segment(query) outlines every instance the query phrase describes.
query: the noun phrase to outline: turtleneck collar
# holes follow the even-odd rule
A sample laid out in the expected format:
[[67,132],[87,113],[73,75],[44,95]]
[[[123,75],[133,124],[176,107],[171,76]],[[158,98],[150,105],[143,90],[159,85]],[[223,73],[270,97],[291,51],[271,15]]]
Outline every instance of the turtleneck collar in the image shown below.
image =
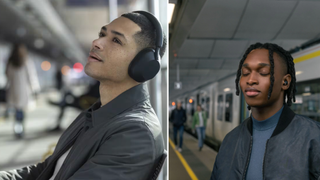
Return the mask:
[[283,105],[282,108],[272,116],[271,117],[261,121],[256,120],[252,115],[253,130],[254,129],[260,131],[264,131],[274,127],[276,127],[277,124],[279,120],[281,114],[284,107]]

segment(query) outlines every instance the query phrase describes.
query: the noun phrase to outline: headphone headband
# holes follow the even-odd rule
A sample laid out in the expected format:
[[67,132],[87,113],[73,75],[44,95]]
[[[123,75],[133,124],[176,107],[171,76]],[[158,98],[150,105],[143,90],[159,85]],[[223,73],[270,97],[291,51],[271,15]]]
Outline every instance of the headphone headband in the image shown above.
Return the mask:
[[156,17],[152,14],[148,12],[144,11],[134,11],[134,13],[138,13],[144,15],[153,25],[156,31],[156,47],[160,49],[162,47],[163,43],[162,27],[161,24]]

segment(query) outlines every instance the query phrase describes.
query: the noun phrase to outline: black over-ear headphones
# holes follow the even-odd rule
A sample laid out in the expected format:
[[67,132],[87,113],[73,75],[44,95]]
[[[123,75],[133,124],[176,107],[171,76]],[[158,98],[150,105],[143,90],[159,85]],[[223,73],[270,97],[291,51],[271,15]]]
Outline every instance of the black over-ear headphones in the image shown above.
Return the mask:
[[143,15],[152,23],[156,30],[156,39],[155,46],[156,44],[156,49],[150,48],[146,48],[142,50],[136,55],[132,61],[129,66],[128,73],[131,78],[138,82],[144,82],[151,79],[157,74],[160,69],[160,48],[161,48],[163,44],[162,27],[156,17],[150,13],[143,11],[135,11],[132,13],[138,13]]

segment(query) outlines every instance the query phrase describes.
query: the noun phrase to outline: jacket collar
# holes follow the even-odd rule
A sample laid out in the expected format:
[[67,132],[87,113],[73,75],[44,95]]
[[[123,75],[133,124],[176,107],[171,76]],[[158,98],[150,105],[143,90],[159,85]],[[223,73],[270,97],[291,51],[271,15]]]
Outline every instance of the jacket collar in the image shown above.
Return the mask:
[[[283,110],[281,114],[277,125],[271,137],[275,136],[281,133],[290,123],[294,117],[295,115],[295,114],[285,103]],[[252,135],[253,128],[252,125],[252,118],[251,115],[248,119],[247,124],[248,129],[251,135]]]
[[100,100],[98,101],[94,104],[88,109],[87,113],[91,113],[92,120],[93,122],[93,126],[98,126],[103,124],[110,120],[117,115],[132,107],[137,104],[148,99],[149,97],[148,88],[146,83],[144,83],[133,87],[127,90],[121,94],[105,105],[101,107],[100,108],[101,104]]

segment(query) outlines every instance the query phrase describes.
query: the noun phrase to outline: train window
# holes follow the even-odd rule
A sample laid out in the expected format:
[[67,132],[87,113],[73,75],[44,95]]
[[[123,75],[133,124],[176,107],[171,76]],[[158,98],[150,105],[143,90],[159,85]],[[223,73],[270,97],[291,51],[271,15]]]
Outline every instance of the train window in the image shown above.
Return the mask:
[[185,101],[185,109],[187,109],[188,99],[186,96],[184,103]]
[[217,115],[217,119],[222,121],[223,109],[223,95],[219,95],[218,98],[218,108]]
[[291,105],[291,109],[297,114],[303,115],[320,122],[320,79],[315,79],[317,80],[314,80],[302,82],[297,83],[296,88],[297,89],[296,94],[296,101]]
[[232,100],[233,94],[229,93],[230,94],[226,94],[225,107],[225,120],[228,122],[232,122]]

